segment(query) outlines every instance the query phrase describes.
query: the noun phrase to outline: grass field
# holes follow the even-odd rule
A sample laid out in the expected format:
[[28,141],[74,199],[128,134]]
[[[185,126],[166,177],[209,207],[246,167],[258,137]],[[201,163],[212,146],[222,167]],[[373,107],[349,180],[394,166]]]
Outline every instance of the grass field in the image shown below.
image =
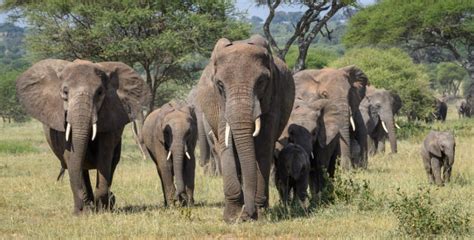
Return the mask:
[[[471,220],[469,224],[470,231],[460,238],[474,238],[474,222],[471,216],[474,211],[474,119],[458,120],[452,109],[449,114],[449,119],[445,124],[435,123],[431,127],[437,129],[454,129],[457,137],[457,153],[453,171],[453,182],[441,188],[428,185],[419,153],[422,134],[399,141],[399,153],[395,155],[385,154],[370,159],[368,170],[355,172],[344,176],[359,184],[365,179],[371,191],[370,197],[377,203],[372,207],[367,207],[368,201],[355,200],[347,202],[343,201],[320,207],[306,215],[291,217],[279,214],[277,191],[271,186],[271,208],[261,221],[229,225],[222,222],[223,201],[222,180],[217,177],[204,176],[201,168],[197,167],[195,197],[197,207],[164,209],[160,182],[154,165],[151,160],[143,160],[132,140],[130,127],[126,128],[122,158],[115,174],[112,189],[117,198],[116,211],[77,217],[71,215],[73,202],[67,174],[63,181],[55,182],[60,166],[59,162],[53,155],[44,139],[41,124],[35,121],[22,124],[0,124],[0,239],[91,238],[123,239],[132,238],[221,238],[247,237],[256,238],[270,237],[293,238],[365,238],[402,238],[411,237],[399,231],[397,218],[390,207],[390,202],[398,200],[397,189],[410,195],[417,193],[419,188],[428,189],[433,201],[433,209],[451,208],[457,206],[460,214],[467,215]],[[440,238],[455,237],[450,233],[444,233]]]

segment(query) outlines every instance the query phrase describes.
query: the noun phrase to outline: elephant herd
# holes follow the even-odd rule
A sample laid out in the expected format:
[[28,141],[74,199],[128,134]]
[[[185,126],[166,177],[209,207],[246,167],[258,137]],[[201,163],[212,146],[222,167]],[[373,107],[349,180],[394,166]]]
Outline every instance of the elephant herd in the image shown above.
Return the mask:
[[[43,123],[47,141],[64,169],[68,169],[70,183],[74,199],[74,213],[78,214],[95,209],[111,209],[116,199],[110,190],[114,171],[120,159],[122,133],[126,123],[144,122],[140,133],[136,133],[145,149],[155,164],[162,184],[165,205],[190,205],[194,204],[195,158],[194,150],[197,144],[200,154],[199,164],[211,175],[222,175],[224,186],[224,221],[229,222],[256,219],[269,204],[269,184],[272,174],[282,201],[286,203],[291,200],[291,194],[305,208],[309,204],[308,187],[312,199],[317,199],[327,180],[326,176],[333,177],[338,164],[342,169],[367,168],[368,156],[385,150],[385,140],[389,141],[392,153],[397,153],[396,127],[394,117],[402,106],[401,97],[389,91],[372,87],[363,71],[354,65],[337,69],[305,70],[292,74],[283,61],[272,55],[267,41],[257,34],[248,39],[233,42],[223,38],[216,43],[208,64],[203,71],[198,83],[189,94],[186,101],[172,101],[153,111],[144,120],[142,108],[150,102],[150,91],[138,73],[121,62],[104,62],[94,63],[83,60],[68,61],[51,59],[39,61],[17,79],[17,92],[20,101],[29,114]],[[430,134],[424,142],[422,154],[430,180],[440,185],[439,168],[444,167],[444,175],[448,180],[454,158],[454,147],[448,147],[450,139],[454,145],[454,137],[441,134]],[[94,194],[90,182],[89,169],[97,169],[97,184]]]

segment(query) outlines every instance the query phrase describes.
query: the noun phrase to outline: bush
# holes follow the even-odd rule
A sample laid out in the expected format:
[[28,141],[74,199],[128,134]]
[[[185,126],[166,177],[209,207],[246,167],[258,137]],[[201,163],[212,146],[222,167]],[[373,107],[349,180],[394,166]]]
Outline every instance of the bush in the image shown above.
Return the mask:
[[468,233],[470,220],[467,214],[461,214],[459,208],[454,205],[451,207],[444,209],[437,209],[432,200],[429,190],[420,189],[416,194],[409,196],[398,189],[397,191],[398,199],[390,203],[390,207],[398,220],[398,230],[403,233],[412,236],[418,237],[442,234],[463,234]]
[[[306,61],[306,69],[320,69],[325,67],[331,62],[335,60],[342,55],[342,50],[332,46],[325,47],[319,46],[317,47],[311,47],[308,49]],[[287,65],[291,69],[295,66],[296,60],[298,56],[298,49],[294,44],[289,50],[285,58]]]
[[368,77],[370,84],[378,88],[384,88],[399,94],[403,102],[403,106],[400,112],[403,115],[407,116],[409,120],[424,119],[428,117],[433,111],[433,93],[429,87],[429,77],[423,65],[414,64],[410,56],[401,50],[396,48],[387,49],[365,48],[356,48],[350,50],[341,58],[330,63],[329,66],[334,67],[341,67],[349,65],[356,65],[363,70]]

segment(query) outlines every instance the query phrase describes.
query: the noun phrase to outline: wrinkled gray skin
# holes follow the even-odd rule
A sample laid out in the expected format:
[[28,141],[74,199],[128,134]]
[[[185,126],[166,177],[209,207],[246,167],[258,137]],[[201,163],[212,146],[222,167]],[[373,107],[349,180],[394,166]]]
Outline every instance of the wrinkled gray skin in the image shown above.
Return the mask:
[[471,110],[466,100],[464,99],[463,99],[458,103],[457,107],[458,115],[460,119],[462,119],[460,118],[470,117],[471,114]]
[[[343,169],[361,168],[367,168],[367,131],[359,109],[359,104],[365,96],[366,87],[368,83],[368,78],[360,69],[355,66],[348,66],[339,69],[327,68],[320,70],[304,70],[294,74],[297,97],[304,95],[311,96],[321,99],[328,99],[337,107],[341,114],[340,118],[336,121],[339,127],[340,140],[339,138],[341,160],[341,164]],[[351,151],[351,143],[356,140],[360,148],[360,156],[352,156]],[[320,157],[322,162],[330,162],[331,155],[331,151],[323,151],[326,153]],[[350,117],[352,117],[356,129],[353,128],[350,123]],[[323,149],[326,146],[320,144]]]
[[173,101],[164,105],[147,116],[143,127],[142,138],[148,152],[155,163],[161,180],[164,198],[165,206],[172,205],[178,202],[182,205],[192,206],[194,202],[195,160],[194,151],[197,139],[197,120],[193,109],[186,104]]
[[[369,154],[372,155],[385,151],[385,140],[388,139],[390,143],[392,153],[397,153],[397,145],[395,121],[394,117],[398,112],[402,106],[401,98],[398,95],[384,89],[377,89],[373,87],[368,87],[367,90],[366,95],[359,107],[368,132],[368,144]],[[383,124],[385,124],[386,131],[384,128]]]
[[296,144],[302,147],[310,158],[311,165],[309,182],[312,200],[316,201],[325,183],[324,175],[327,173],[330,177],[334,176],[339,144],[339,127],[345,123],[343,119],[344,112],[339,110],[337,105],[326,99],[318,99],[318,97],[311,97],[304,95],[295,99],[294,106],[289,120],[275,147],[275,155],[278,156],[280,150],[289,144]]
[[[16,88],[19,99],[29,114],[43,123],[46,138],[53,151],[61,163],[62,168],[68,170],[74,201],[74,214],[80,214],[94,206],[98,209],[108,209],[113,206],[114,198],[110,190],[114,171],[120,159],[121,147],[121,137],[125,124],[137,118],[143,107],[147,105],[150,98],[150,91],[139,75],[131,67],[119,62],[108,62],[94,63],[82,60],[71,62],[53,59],[46,59],[35,64],[16,79]],[[89,175],[89,169],[97,169],[97,183],[94,197]],[[67,125],[72,126],[67,141],[66,138]],[[93,125],[98,126],[94,140]]]
[[196,96],[197,90],[195,86],[189,93],[187,98],[187,102],[194,107],[196,115],[197,120],[198,134],[198,138],[200,154],[199,165],[204,168],[204,172],[212,176],[216,176],[221,175],[221,169],[219,156],[217,152],[217,148],[216,144],[217,140],[216,134],[212,130],[208,122],[198,104],[196,104]]
[[455,156],[455,144],[456,146],[454,135],[450,132],[445,132],[431,131],[427,136],[424,141],[421,150],[421,154],[423,161],[424,167],[428,177],[429,182],[436,185],[441,186],[450,181],[450,178]]
[[[307,193],[309,177],[310,165],[309,156],[303,148],[297,144],[289,143],[281,150],[275,162],[276,168],[275,181],[281,200],[286,207],[289,201],[296,201],[304,208],[308,208],[308,198]],[[293,199],[290,198],[292,194]]]
[[[284,62],[272,55],[268,44],[263,37],[256,35],[247,40],[232,42],[226,39],[220,39],[215,46],[209,63],[203,72],[198,85],[197,101],[218,141],[218,153],[221,160],[225,199],[224,220],[228,222],[235,222],[240,216],[240,220],[258,219],[257,209],[268,206],[270,166],[273,158],[273,151],[275,142],[280,135],[288,120],[294,100],[294,81]],[[260,122],[259,131],[257,128],[258,118]],[[224,138],[227,131],[228,139]]]

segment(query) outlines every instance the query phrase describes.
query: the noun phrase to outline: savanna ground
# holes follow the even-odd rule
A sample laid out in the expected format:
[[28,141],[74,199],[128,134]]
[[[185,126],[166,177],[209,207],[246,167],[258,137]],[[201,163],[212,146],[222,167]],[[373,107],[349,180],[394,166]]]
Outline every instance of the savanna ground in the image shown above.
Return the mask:
[[[151,160],[143,160],[131,137],[131,131],[128,125],[125,131],[122,158],[115,174],[112,190],[117,198],[116,211],[77,217],[71,214],[73,203],[67,173],[63,181],[55,182],[60,166],[45,141],[40,123],[33,121],[23,124],[0,124],[0,238],[38,239],[53,238],[185,238],[272,237],[295,238],[396,238],[410,237],[399,230],[397,218],[389,204],[400,199],[396,189],[412,197],[422,189],[428,190],[436,209],[457,207],[459,213],[470,218],[474,210],[473,198],[474,166],[472,161],[474,154],[474,119],[458,120],[453,106],[451,105],[446,124],[436,123],[427,126],[436,129],[455,129],[457,140],[457,153],[451,183],[441,188],[428,185],[419,154],[419,147],[424,134],[420,134],[420,129],[413,129],[417,134],[399,142],[399,153],[395,155],[385,154],[370,159],[368,170],[343,175],[345,179],[351,178],[357,184],[368,182],[369,193],[349,201],[340,201],[318,208],[309,214],[285,214],[278,206],[278,197],[275,187],[271,187],[271,208],[260,221],[228,225],[222,221],[223,195],[221,178],[205,176],[201,168],[197,167],[195,195],[196,207],[164,209],[161,187],[155,167]],[[473,238],[474,226],[472,219],[468,224],[469,231],[460,238]],[[445,232],[440,237],[455,237],[453,233]]]

